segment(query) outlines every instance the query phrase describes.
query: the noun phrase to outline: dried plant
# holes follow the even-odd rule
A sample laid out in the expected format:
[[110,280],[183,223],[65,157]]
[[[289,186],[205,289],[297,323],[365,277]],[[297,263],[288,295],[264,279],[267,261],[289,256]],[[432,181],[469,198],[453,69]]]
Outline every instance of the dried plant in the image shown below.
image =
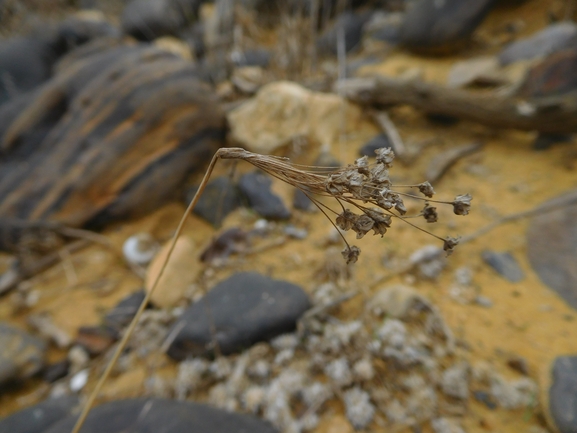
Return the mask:
[[[366,156],[356,160],[354,164],[337,170],[318,167],[299,166],[291,163],[285,158],[255,154],[242,149],[232,148],[220,157],[226,159],[242,159],[273,176],[303,191],[311,200],[327,217],[334,226],[345,232],[351,230],[356,233],[356,238],[361,240],[371,229],[375,235],[383,236],[391,226],[394,219],[398,219],[441,240],[447,253],[451,253],[458,242],[457,238],[448,237],[443,239],[411,223],[407,219],[421,216],[429,223],[435,223],[438,217],[436,209],[430,203],[452,205],[454,213],[458,215],[468,215],[472,197],[468,194],[458,196],[452,201],[440,201],[431,199],[435,193],[431,184],[427,181],[420,184],[395,186],[399,188],[416,188],[424,197],[394,190],[389,175],[389,169],[393,166],[394,152],[389,148],[376,149],[376,162],[371,164]],[[424,207],[418,215],[409,216],[402,197],[409,197],[424,201]],[[357,261],[360,250],[357,246],[351,246],[343,235],[346,247],[342,253],[348,264]],[[320,201],[315,196],[333,197],[340,206],[342,212],[337,212]],[[353,209],[346,207],[348,203]],[[332,215],[336,216],[333,223]]]
[[[424,197],[394,190],[389,175],[389,170],[393,165],[394,153],[390,148],[376,149],[376,162],[371,164],[366,156],[356,160],[353,165],[337,169],[292,164],[287,158],[256,154],[241,148],[222,148],[217,151],[212,160],[195,195],[181,218],[160,271],[117,347],[113,356],[91,394],[72,432],[78,433],[103,384],[106,380],[134,330],[163,273],[188,216],[196,205],[206,186],[218,159],[243,160],[288,184],[303,191],[335,227],[345,232],[351,230],[355,232],[357,239],[361,239],[371,230],[382,237],[391,226],[394,219],[398,219],[441,240],[447,253],[451,253],[458,242],[457,238],[448,237],[443,239],[414,224],[407,219],[422,216],[429,224],[437,221],[437,210],[431,203],[452,205],[454,213],[458,215],[468,215],[472,197],[468,194],[458,196],[452,201],[442,201],[432,200],[435,191],[429,182],[413,185],[395,185],[396,188],[416,188]],[[423,210],[417,215],[409,216],[402,197],[410,197],[424,201]],[[339,231],[346,245],[342,254],[347,263],[357,262],[361,249],[349,244],[343,234]],[[340,207],[340,213],[320,201],[318,197],[334,198]]]

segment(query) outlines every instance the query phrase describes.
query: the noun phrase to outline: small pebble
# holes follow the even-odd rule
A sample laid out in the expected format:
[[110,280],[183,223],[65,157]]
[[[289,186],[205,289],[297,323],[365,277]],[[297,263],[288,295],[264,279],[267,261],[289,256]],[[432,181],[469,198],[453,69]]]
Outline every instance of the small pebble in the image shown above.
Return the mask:
[[482,295],[477,295],[475,301],[477,305],[487,308],[491,308],[493,305],[493,301],[490,299]]
[[148,233],[139,233],[129,237],[124,243],[122,250],[125,258],[128,263],[140,266],[146,266],[158,251],[160,246],[153,236]]
[[300,229],[294,226],[290,225],[289,225],[284,228],[284,233],[290,237],[296,239],[302,240],[307,238],[308,236],[308,232],[304,229]]
[[512,254],[508,252],[500,253],[487,250],[482,253],[482,257],[484,261],[503,277],[512,282],[518,282],[524,279],[524,275],[523,271]]
[[86,384],[88,380],[89,374],[89,369],[84,369],[73,375],[69,383],[70,390],[73,392],[78,392],[83,389]]

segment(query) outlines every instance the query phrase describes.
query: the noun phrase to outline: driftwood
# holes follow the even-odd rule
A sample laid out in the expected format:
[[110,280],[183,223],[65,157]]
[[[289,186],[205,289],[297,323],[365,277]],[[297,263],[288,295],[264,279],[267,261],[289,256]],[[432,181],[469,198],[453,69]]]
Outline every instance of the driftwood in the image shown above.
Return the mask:
[[427,113],[448,116],[477,122],[490,127],[516,129],[549,133],[570,133],[577,132],[577,91],[558,96],[525,99],[491,94],[482,94],[456,89],[447,88],[439,85],[417,81],[408,81],[379,76],[375,77],[343,80],[337,83],[337,92],[357,103],[379,107],[388,107],[398,105],[410,105]]

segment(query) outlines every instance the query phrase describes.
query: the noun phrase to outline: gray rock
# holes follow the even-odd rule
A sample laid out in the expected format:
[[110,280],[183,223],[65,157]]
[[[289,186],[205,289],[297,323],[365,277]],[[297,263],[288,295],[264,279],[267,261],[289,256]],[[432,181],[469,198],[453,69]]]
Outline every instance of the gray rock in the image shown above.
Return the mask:
[[366,23],[363,30],[366,37],[381,41],[387,42],[391,44],[398,44],[400,37],[400,29],[404,19],[404,14],[400,12],[387,13],[385,12],[377,12],[372,17],[369,22]]
[[482,403],[488,408],[492,410],[496,409],[497,408],[497,404],[489,393],[485,391],[479,390],[475,390],[472,394],[476,401]]
[[46,351],[46,343],[22,330],[5,323],[0,323],[0,385],[12,381],[16,381],[28,378],[35,374],[44,366]]
[[87,42],[91,39],[101,36],[113,36],[117,33],[116,29],[106,22],[92,21],[71,18],[62,22],[57,26],[41,25],[30,34],[25,36],[17,36],[0,42],[0,104],[33,89],[41,84],[51,76],[53,68],[58,59],[72,49]]
[[577,46],[577,25],[572,22],[560,22],[549,26],[529,37],[509,44],[499,55],[499,60],[502,65],[506,65],[518,61],[544,57],[557,51]]
[[162,36],[169,35],[175,35],[186,26],[189,17],[197,17],[201,0],[133,0],[127,4],[122,14],[121,21],[121,26],[124,32],[141,40],[150,41]]
[[433,0],[418,0],[406,14],[400,32],[400,44],[409,49],[428,52],[451,51],[468,40],[476,28],[483,20],[493,4],[494,0],[470,0],[465,2],[461,0],[447,0],[443,1]]
[[313,202],[310,199],[304,192],[299,189],[295,189],[293,199],[293,208],[304,211],[310,211],[315,209]]
[[511,253],[507,252],[500,253],[487,250],[482,252],[482,257],[484,261],[503,277],[512,282],[518,282],[524,279],[524,273],[515,258]]
[[174,359],[181,360],[189,356],[206,355],[213,351],[213,333],[223,354],[233,353],[249,347],[259,341],[264,341],[294,330],[298,319],[311,305],[307,295],[299,286],[283,281],[274,280],[256,273],[238,273],[213,287],[206,296],[188,308],[174,325],[169,334],[178,330],[174,339],[168,350],[168,354]]
[[116,331],[121,331],[132,319],[136,313],[145,296],[145,290],[140,290],[125,297],[105,316],[104,321],[105,324]]
[[573,136],[568,134],[558,134],[538,133],[533,143],[532,148],[535,150],[546,150],[552,147],[556,144],[565,143],[572,141]]
[[[210,182],[206,187],[197,204],[193,212],[213,225],[219,227],[226,216],[243,204],[239,188],[227,177],[218,177]],[[186,199],[188,204],[192,199],[199,187],[195,187],[188,191]]]
[[527,249],[528,257],[532,267],[537,273],[542,281],[561,296],[568,304],[577,309],[577,252],[577,190],[543,204],[550,208],[560,207],[558,209],[535,216],[530,223],[527,235]]
[[21,410],[4,418],[0,419],[0,432],[13,433],[42,433],[49,429],[51,426],[72,414],[78,403],[78,399],[75,395],[53,399],[49,399],[42,402]]
[[344,32],[345,46],[345,51],[348,52],[358,46],[361,41],[363,32],[362,32],[364,24],[370,19],[372,12],[352,13],[347,12],[339,16],[333,25],[326,29],[317,40],[317,49],[320,54],[337,54],[337,44],[340,27],[342,27]]
[[257,66],[265,68],[268,66],[272,57],[272,54],[270,50],[262,48],[256,49],[250,49],[243,52],[235,53],[232,54],[232,60],[235,66],[239,67],[250,66]]
[[560,433],[577,433],[577,356],[562,356],[555,359],[551,370],[552,376],[552,384],[549,390],[549,403],[548,407],[551,417]]
[[281,220],[290,218],[291,214],[279,197],[271,191],[271,186],[272,182],[269,176],[259,171],[245,174],[239,179],[239,187],[241,192],[246,196],[249,206],[256,212],[264,218],[276,220]]
[[375,150],[382,148],[391,148],[392,146],[391,142],[386,134],[382,133],[374,137],[361,147],[358,153],[362,156],[375,157]]
[[[252,416],[228,412],[205,405],[187,401],[175,401],[164,399],[152,399],[140,398],[136,399],[114,401],[98,406],[91,411],[82,429],[82,433],[155,433],[159,432],[170,433],[277,433],[276,429],[266,422]],[[72,429],[77,417],[70,417],[49,428],[45,433],[69,433]]]

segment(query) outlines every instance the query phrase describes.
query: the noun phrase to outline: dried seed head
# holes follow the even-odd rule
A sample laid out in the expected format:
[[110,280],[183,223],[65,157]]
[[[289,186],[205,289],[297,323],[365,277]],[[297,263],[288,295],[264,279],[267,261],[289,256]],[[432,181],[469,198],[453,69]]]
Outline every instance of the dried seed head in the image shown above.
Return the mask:
[[354,263],[356,263],[360,254],[361,250],[358,247],[354,246],[349,246],[347,245],[343,251],[341,253],[344,258],[345,259],[347,264]]
[[455,199],[451,204],[453,205],[453,210],[456,215],[468,215],[470,211],[472,197],[469,193],[464,195],[458,195]]
[[424,207],[422,212],[423,216],[428,223],[433,223],[437,222],[438,218],[438,215],[435,207],[430,206],[427,202]]
[[389,177],[389,172],[387,168],[382,164],[378,164],[373,166],[370,170],[369,177],[372,182],[381,187],[390,188],[391,184]]
[[395,156],[393,151],[389,148],[384,148],[376,149],[375,152],[376,156],[376,160],[377,162],[382,164],[387,168],[393,167],[392,166],[392,164]]
[[345,209],[342,213],[338,215],[335,221],[337,227],[342,230],[347,231],[351,229],[355,224],[358,218],[358,216],[348,209]]
[[429,198],[433,197],[435,192],[431,184],[427,181],[424,182],[418,185],[419,191],[424,195]]
[[[427,198],[396,192],[388,174],[394,159],[394,153],[389,147],[376,150],[376,162],[370,164],[367,157],[357,159],[354,164],[327,173],[317,169],[308,171],[291,164],[286,158],[255,154],[239,148],[228,148],[219,151],[219,156],[225,159],[243,159],[275,177],[308,193],[313,201],[320,209],[326,208],[329,212],[322,211],[328,216],[333,210],[315,198],[315,195],[335,198],[343,210],[345,204],[359,209],[359,215],[347,209],[336,215],[335,227],[345,231],[354,230],[359,239],[371,230],[376,234],[384,235],[390,227],[392,218],[397,218],[412,226],[405,216],[407,209],[401,197],[406,195],[427,202],[451,204],[456,215],[465,215],[469,213],[472,199],[469,194],[459,195],[451,202],[431,200],[435,192],[430,183],[426,182],[416,185],[405,185],[400,187],[415,187]],[[438,220],[437,208],[427,203],[419,216],[423,216],[427,222],[432,223]],[[356,262],[360,252],[357,247],[348,246],[342,253],[348,263]],[[450,253],[459,241],[453,238],[442,239],[424,229],[424,231],[444,241],[444,250]],[[368,203],[378,209],[369,209],[362,204]]]
[[355,166],[357,169],[359,173],[369,176],[369,165],[368,158],[367,156],[363,156],[363,157],[356,160],[355,162]]
[[407,212],[407,210],[402,199],[397,195],[397,199],[395,203],[395,208],[399,213],[401,215],[405,215]]
[[453,252],[455,247],[457,246],[459,242],[459,238],[456,238],[449,237],[445,238],[444,243],[443,250],[446,251],[448,257]]
[[366,211],[366,214],[372,218],[374,222],[372,229],[373,229],[374,235],[381,234],[381,238],[386,232],[389,227],[390,229],[392,217],[390,215],[386,215],[381,212],[377,210],[370,210],[370,209]]
[[368,231],[372,229],[374,224],[374,220],[367,215],[365,214],[359,216],[355,224],[354,225],[353,229],[357,234],[357,239],[361,239]]

